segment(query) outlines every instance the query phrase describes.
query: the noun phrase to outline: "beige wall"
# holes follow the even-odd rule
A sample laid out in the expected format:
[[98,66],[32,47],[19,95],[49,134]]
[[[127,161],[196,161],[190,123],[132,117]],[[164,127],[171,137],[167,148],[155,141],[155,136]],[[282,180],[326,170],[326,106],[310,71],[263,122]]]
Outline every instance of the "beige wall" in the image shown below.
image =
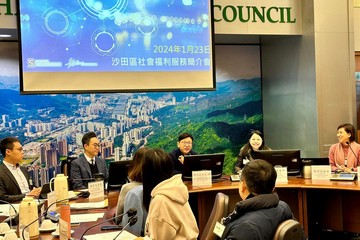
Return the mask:
[[354,45],[355,51],[360,51],[360,0],[355,0],[354,3]]
[[352,0],[333,1],[321,0],[303,0],[303,37],[280,37],[275,39],[267,37],[262,39],[263,92],[264,116],[264,130],[267,143],[274,148],[301,148],[303,157],[327,156],[328,147],[336,141],[336,126],[347,121],[356,125],[354,65],[353,7]]

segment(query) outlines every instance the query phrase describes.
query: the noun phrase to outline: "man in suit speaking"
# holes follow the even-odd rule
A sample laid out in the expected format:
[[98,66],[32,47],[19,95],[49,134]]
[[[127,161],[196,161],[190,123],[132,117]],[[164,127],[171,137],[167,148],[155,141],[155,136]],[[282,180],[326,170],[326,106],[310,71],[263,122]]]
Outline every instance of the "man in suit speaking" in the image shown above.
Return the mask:
[[100,146],[99,141],[94,132],[89,132],[84,135],[82,139],[82,143],[84,150],[84,155],[83,155],[71,162],[70,173],[70,178],[72,185],[73,189],[84,189],[88,188],[88,183],[94,179],[95,179],[94,175],[100,173],[104,174],[104,179],[106,180],[108,175],[106,167],[104,160],[98,157],[99,149]]
[[0,166],[0,199],[9,202],[14,202],[22,200],[26,196],[31,196],[38,197],[42,188],[35,188],[30,191],[31,187],[30,180],[30,176],[28,172],[27,168],[19,165],[20,161],[22,160],[24,155],[23,148],[18,138],[12,137],[8,137],[1,140],[0,145],[0,149],[1,153],[4,157],[3,163]]

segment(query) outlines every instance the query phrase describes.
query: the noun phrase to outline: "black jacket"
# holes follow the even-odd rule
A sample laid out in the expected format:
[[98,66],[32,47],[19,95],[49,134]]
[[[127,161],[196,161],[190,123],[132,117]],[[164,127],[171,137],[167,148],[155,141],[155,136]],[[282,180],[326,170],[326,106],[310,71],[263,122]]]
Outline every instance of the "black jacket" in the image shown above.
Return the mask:
[[[182,174],[183,168],[183,164],[178,160],[179,156],[183,155],[183,154],[178,147],[169,153],[173,161],[174,169],[174,174]],[[191,150],[188,155],[197,155],[197,153],[192,150]]]
[[[2,164],[0,166],[0,199],[9,202],[14,202],[21,201],[25,196],[25,194],[22,194],[19,186],[16,180],[6,165]],[[26,168],[21,166],[20,167],[20,168],[24,175],[27,180],[30,190],[30,181],[29,183],[30,176]]]
[[[221,239],[232,240],[272,240],[278,225],[285,220],[293,218],[293,215],[289,207],[285,202],[281,201],[276,193],[270,194],[263,194],[255,196],[251,195],[245,200],[237,203],[233,212],[227,217],[222,220],[226,226]],[[304,235],[304,239],[306,239],[305,234]]]

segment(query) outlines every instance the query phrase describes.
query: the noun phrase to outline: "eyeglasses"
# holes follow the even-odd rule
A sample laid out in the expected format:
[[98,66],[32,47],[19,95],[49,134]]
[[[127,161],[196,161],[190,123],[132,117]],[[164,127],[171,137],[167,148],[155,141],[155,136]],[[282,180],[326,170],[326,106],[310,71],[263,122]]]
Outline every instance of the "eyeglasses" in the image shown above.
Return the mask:
[[19,148],[14,148],[11,150],[16,150],[20,152],[24,151],[23,150],[23,148],[21,147]]
[[187,145],[192,145],[192,142],[188,142],[184,141],[179,143],[182,143],[180,144]]
[[94,148],[99,148],[100,146],[100,144],[93,143],[95,144],[92,144]]

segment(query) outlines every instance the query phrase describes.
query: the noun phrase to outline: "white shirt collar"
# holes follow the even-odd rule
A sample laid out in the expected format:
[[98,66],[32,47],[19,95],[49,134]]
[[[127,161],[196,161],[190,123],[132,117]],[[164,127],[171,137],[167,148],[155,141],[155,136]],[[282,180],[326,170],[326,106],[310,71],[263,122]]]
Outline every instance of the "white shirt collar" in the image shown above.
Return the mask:
[[2,162],[9,168],[7,169],[11,169],[16,170],[18,167],[19,169],[19,164],[15,164],[15,165],[5,161]]

